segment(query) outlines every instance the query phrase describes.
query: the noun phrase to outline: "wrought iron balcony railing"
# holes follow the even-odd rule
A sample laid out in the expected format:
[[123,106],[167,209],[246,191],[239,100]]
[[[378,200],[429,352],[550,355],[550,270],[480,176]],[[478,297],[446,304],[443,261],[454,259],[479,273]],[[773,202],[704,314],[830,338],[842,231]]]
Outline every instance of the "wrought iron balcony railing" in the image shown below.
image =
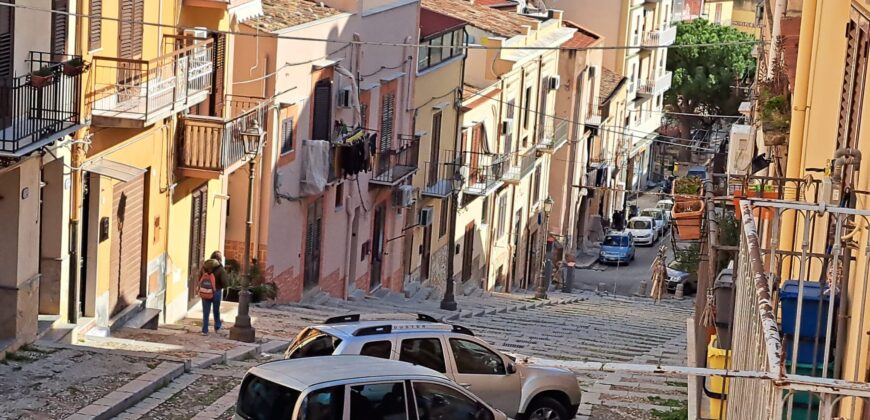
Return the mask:
[[518,153],[511,154],[508,160],[508,169],[504,172],[503,180],[511,184],[519,183],[522,179],[533,171],[537,160],[537,151],[533,149],[522,155]]
[[557,120],[547,116],[541,129],[540,141],[536,146],[538,150],[547,153],[552,153],[559,149],[567,143],[569,134],[569,123],[564,120]]
[[665,28],[658,30],[648,31],[644,33],[643,42],[643,47],[653,48],[657,47],[670,46],[675,42],[677,30],[676,26],[670,25]]
[[167,37],[167,47],[171,52],[151,60],[142,60],[95,56],[91,67],[95,75],[91,99],[92,124],[100,126],[142,128],[152,124],[158,120],[196,105],[204,101],[209,94],[214,67],[213,58],[213,40],[181,36]]
[[482,196],[487,195],[503,184],[504,173],[507,169],[509,162],[508,155],[467,152],[463,152],[462,157],[463,165],[460,171],[465,181],[465,186],[464,190],[465,194]]
[[672,71],[665,71],[658,77],[644,81],[638,88],[638,94],[645,96],[656,96],[665,92],[671,87],[672,79]]
[[376,152],[373,157],[374,167],[373,175],[370,179],[370,184],[384,186],[393,186],[397,185],[415,173],[418,169],[419,145],[419,138],[414,136],[399,136],[394,147]]
[[48,75],[41,79],[36,79],[30,74],[0,81],[0,155],[23,156],[77,130],[80,126],[81,71],[71,71],[61,63],[81,57],[73,56],[58,56],[50,53],[38,52],[31,52],[28,60],[30,64],[31,72],[44,72]]

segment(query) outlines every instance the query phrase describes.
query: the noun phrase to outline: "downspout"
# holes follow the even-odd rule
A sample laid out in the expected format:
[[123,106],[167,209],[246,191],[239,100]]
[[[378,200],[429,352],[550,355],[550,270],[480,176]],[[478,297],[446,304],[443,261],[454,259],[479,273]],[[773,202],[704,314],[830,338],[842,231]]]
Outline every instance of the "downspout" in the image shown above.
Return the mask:
[[168,247],[169,243],[169,236],[171,208],[172,197],[176,188],[177,184],[173,179],[172,164],[174,145],[171,141],[175,132],[175,124],[177,119],[170,119],[170,127],[165,124],[161,127],[161,132],[165,132],[164,137],[168,145],[167,178],[167,185],[165,189],[161,188],[161,193],[166,193],[166,221],[165,225],[167,234],[164,235],[164,260],[161,266],[161,275],[164,280],[162,312],[163,324],[167,323],[168,286],[170,282],[168,279],[169,251]]
[[[454,131],[453,162],[461,162],[462,156],[461,143],[462,135],[463,105],[463,91],[462,86],[464,82],[466,68],[467,50],[465,50],[460,70],[460,83],[454,94],[455,100],[453,104],[456,114]],[[448,235],[448,256],[449,262],[447,266],[450,267],[446,275],[445,286],[447,281],[454,278],[454,274],[455,268],[454,264],[455,260],[455,245],[451,246],[451,243],[455,244],[456,240],[455,236],[456,228],[456,217],[448,217],[453,224],[452,235]],[[447,200],[458,200],[459,194],[454,193],[451,186],[451,193]],[[454,173],[451,174],[451,185],[454,178],[460,169],[457,165],[453,165]],[[458,211],[458,203],[448,206],[451,211]]]
[[[86,137],[87,129],[79,129],[73,136],[74,140],[72,144],[70,162],[73,169],[71,173],[70,218],[68,226],[69,236],[69,262],[68,267],[69,273],[68,282],[67,323],[76,324],[78,316],[80,279],[80,251],[81,245],[79,235],[80,206],[83,201],[83,178],[81,168],[83,161],[80,157],[84,157],[84,151],[80,142]],[[82,47],[82,24],[83,18],[81,14],[76,14],[75,36],[73,49],[76,55],[85,56]],[[83,111],[83,100],[78,111]]]
[[[493,216],[496,212],[492,210],[498,207],[497,195],[494,196],[494,202],[488,205],[486,218],[489,222],[488,232],[489,242],[487,249],[485,260],[485,265],[486,267],[484,280],[482,286],[482,290],[487,290],[491,273],[490,271],[492,266],[491,259],[495,243],[498,238],[494,238],[494,227],[496,223]],[[500,79],[500,99],[498,102],[498,117],[500,121],[505,101],[504,100],[504,81]],[[496,135],[497,137],[499,135],[497,130]],[[499,123],[495,125],[499,128]]]
[[[352,263],[354,249],[352,248],[353,224],[354,215],[352,201],[352,188],[348,185],[345,189],[345,196],[344,201],[347,230],[345,244],[345,266],[346,271],[344,286],[342,292],[342,299],[347,301],[348,295],[348,291],[351,284],[355,284],[356,276],[356,265]],[[351,44],[351,62],[349,72],[352,83],[353,95],[356,102],[354,106],[354,125],[362,123],[361,106],[359,98],[360,96],[360,82],[355,75],[359,74],[359,67],[360,59],[359,55],[360,49],[360,44]],[[353,41],[359,41],[360,37],[359,33],[353,33]],[[354,266],[354,273],[349,269]]]

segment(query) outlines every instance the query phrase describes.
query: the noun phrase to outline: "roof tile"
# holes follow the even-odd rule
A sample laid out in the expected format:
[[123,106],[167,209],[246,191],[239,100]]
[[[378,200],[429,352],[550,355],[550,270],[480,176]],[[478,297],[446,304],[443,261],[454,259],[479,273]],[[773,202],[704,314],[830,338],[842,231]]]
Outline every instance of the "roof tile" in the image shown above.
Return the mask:
[[520,15],[515,12],[501,10],[470,2],[466,0],[422,0],[422,7],[441,13],[466,22],[470,25],[499,36],[510,37],[525,34],[524,26],[534,26],[537,20]]
[[264,14],[260,19],[247,22],[252,27],[267,31],[275,31],[333,16],[343,12],[310,0],[262,0]]

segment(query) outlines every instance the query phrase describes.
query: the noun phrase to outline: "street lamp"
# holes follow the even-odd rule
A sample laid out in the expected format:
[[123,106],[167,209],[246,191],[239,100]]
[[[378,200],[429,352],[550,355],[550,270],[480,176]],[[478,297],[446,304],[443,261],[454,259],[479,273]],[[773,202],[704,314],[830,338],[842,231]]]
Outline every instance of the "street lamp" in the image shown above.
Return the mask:
[[441,309],[453,311],[457,310],[458,306],[454,296],[454,281],[453,277],[454,267],[454,260],[456,252],[456,242],[455,238],[456,230],[456,215],[458,211],[458,201],[459,193],[463,185],[464,180],[459,170],[458,166],[455,161],[451,166],[453,166],[453,175],[451,179],[452,188],[450,200],[452,201],[451,205],[448,238],[449,236],[449,255],[447,261],[447,275],[445,293],[440,305]]
[[548,196],[543,203],[543,207],[544,217],[541,234],[541,243],[540,248],[543,256],[546,254],[546,260],[542,257],[541,265],[541,269],[538,276],[538,284],[535,295],[535,298],[542,299],[547,299],[547,292],[548,284],[545,284],[544,273],[545,268],[549,260],[549,256],[546,249],[547,240],[546,239],[549,235],[548,230],[549,218],[554,202],[552,198]]
[[252,326],[249,314],[249,306],[251,298],[250,285],[252,281],[251,258],[251,239],[253,219],[253,196],[255,163],[264,142],[265,132],[260,128],[258,120],[255,119],[249,128],[241,132],[239,136],[244,146],[244,151],[248,161],[249,177],[247,200],[247,215],[245,237],[244,267],[245,273],[242,279],[241,290],[239,294],[238,311],[234,325],[230,330],[229,335],[230,339],[245,342],[255,342],[255,330]]

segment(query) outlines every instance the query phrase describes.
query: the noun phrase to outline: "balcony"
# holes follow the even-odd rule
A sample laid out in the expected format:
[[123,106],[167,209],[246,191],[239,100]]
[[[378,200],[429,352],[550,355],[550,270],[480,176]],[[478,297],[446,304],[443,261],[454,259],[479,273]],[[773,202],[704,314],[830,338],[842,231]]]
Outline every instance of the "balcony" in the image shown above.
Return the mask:
[[664,93],[671,87],[672,79],[672,72],[665,70],[659,78],[647,80],[638,87],[638,94],[644,96],[653,97]]
[[179,175],[197,178],[216,179],[222,174],[230,173],[242,164],[244,156],[244,145],[239,134],[250,127],[255,119],[264,125],[268,102],[260,98],[234,97],[228,96],[226,118],[194,115],[188,115],[180,118],[182,133],[180,141],[177,167]]
[[505,182],[514,185],[518,184],[522,179],[533,171],[536,163],[538,154],[537,150],[533,149],[522,155],[516,153],[511,156],[508,169],[505,173],[503,178]]
[[563,120],[554,121],[554,118],[547,116],[541,129],[540,142],[536,145],[536,149],[544,153],[553,153],[559,149],[567,143],[569,134],[569,125],[567,121]]
[[419,142],[419,138],[415,137],[407,137],[399,136],[397,141],[398,145],[390,149],[376,152],[373,157],[374,167],[373,175],[369,182],[373,185],[378,186],[394,187],[415,173],[418,168]]
[[151,125],[157,121],[203,102],[207,97],[211,88],[214,69],[212,40],[175,36],[166,38],[168,48],[173,51],[152,60],[125,59],[110,57],[94,57],[92,65],[94,81],[91,99],[92,125],[110,127],[141,128]]
[[593,106],[587,109],[587,113],[585,121],[585,126],[591,128],[596,129],[600,127],[602,123],[602,119],[601,110],[598,106]]
[[648,31],[644,33],[642,44],[644,47],[649,48],[663,47],[670,46],[674,44],[677,32],[677,27],[671,25],[664,29],[658,30]]
[[465,152],[462,158],[464,164],[460,170],[466,182],[464,192],[470,195],[484,196],[489,194],[503,184],[503,177],[509,162],[508,155]]
[[49,68],[52,73],[51,80],[40,87],[35,87],[29,74],[5,80],[0,83],[0,122],[2,129],[0,133],[0,155],[20,157],[32,152],[80,128],[80,99],[82,74],[68,75],[63,72],[61,62],[78,57],[64,56],[62,60],[52,60],[53,54],[38,52],[31,52],[29,58],[31,71]]

